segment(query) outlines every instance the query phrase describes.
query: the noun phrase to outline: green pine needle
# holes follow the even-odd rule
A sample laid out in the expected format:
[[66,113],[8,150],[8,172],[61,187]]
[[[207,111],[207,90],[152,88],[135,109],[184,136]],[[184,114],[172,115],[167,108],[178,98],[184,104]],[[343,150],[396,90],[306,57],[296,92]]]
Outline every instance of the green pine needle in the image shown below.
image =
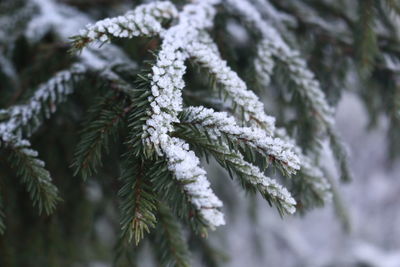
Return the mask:
[[61,200],[58,194],[58,190],[53,183],[52,185],[50,174],[44,167],[44,162],[37,158],[38,153],[26,144],[20,145],[11,145],[7,146],[10,155],[8,159],[12,167],[16,169],[16,174],[22,178],[22,182],[26,187],[34,206],[37,206],[40,214],[44,212],[48,215],[54,211],[57,203]]
[[183,238],[182,230],[180,225],[167,206],[159,202],[158,203],[158,213],[159,221],[157,225],[157,230],[155,234],[156,239],[153,247],[156,253],[160,266],[166,266],[187,267],[191,266],[190,261],[190,253],[187,245],[187,241]]
[[379,50],[376,33],[374,28],[375,18],[375,0],[359,0],[359,17],[358,21],[356,25],[355,34],[355,47],[357,47],[357,55],[358,61],[360,68],[360,74],[364,77],[368,77],[371,73],[374,67],[375,61],[377,55]]
[[123,185],[118,194],[121,199],[121,223],[122,233],[121,238],[129,241],[133,240],[137,246],[144,237],[145,233],[149,233],[151,228],[154,228],[157,220],[155,214],[157,208],[155,203],[156,199],[156,196],[153,191],[152,185],[149,179],[146,175],[146,169],[148,164],[150,164],[138,159],[134,161],[131,159],[126,159],[125,161],[120,179]]
[[81,174],[84,179],[93,175],[101,164],[103,151],[108,152],[110,138],[115,138],[126,114],[130,111],[131,107],[124,107],[124,102],[119,99],[112,94],[108,94],[95,102],[95,105],[89,110],[90,118],[86,121],[86,125],[81,134],[80,140],[77,145],[75,150],[74,159],[72,166],[75,170],[74,175]]

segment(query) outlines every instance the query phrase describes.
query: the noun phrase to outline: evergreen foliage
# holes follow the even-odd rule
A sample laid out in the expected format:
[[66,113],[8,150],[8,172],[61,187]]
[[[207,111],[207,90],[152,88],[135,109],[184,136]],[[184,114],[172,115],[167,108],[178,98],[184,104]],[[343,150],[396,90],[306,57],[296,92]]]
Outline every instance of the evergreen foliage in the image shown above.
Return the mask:
[[59,200],[57,188],[52,184],[50,174],[44,167],[44,162],[37,158],[38,152],[30,148],[29,142],[25,140],[18,142],[13,142],[6,147],[9,153],[7,158],[12,166],[16,169],[16,174],[21,177],[22,182],[26,187],[34,206],[38,207],[40,213],[45,212],[47,215],[53,212],[58,201]]
[[157,198],[153,190],[153,187],[147,175],[148,162],[136,160],[136,166],[132,166],[132,164],[127,163],[120,178],[123,182],[123,186],[118,193],[122,200],[121,207],[121,220],[122,238],[135,241],[136,245],[143,239],[145,232],[149,233],[151,228],[154,228],[157,222],[155,212],[157,209],[156,202]]
[[5,230],[5,221],[4,223],[5,216],[3,208],[3,204],[2,195],[0,195],[0,234],[3,234]]
[[155,244],[154,249],[157,255],[158,263],[161,266],[174,266],[185,267],[190,266],[190,255],[186,241],[184,238],[181,227],[170,211],[167,206],[164,205],[159,202],[158,207],[159,226],[155,234]]
[[[72,1],[76,8],[52,0],[8,1],[0,4],[0,157],[0,247],[7,242],[21,243],[19,232],[30,227],[22,218],[33,220],[32,229],[40,228],[27,246],[34,246],[35,242],[51,247],[61,239],[70,252],[43,248],[43,260],[31,266],[69,266],[116,257],[115,265],[133,266],[146,245],[150,244],[157,266],[191,266],[194,260],[193,254],[201,254],[207,266],[219,266],[220,252],[205,239],[209,233],[225,223],[223,191],[206,177],[214,159],[244,191],[262,197],[284,217],[327,204],[332,198],[340,217],[346,217],[335,182],[323,171],[322,143],[327,143],[337,162],[341,181],[352,181],[347,149],[335,127],[335,106],[350,74],[357,73],[357,82],[365,88],[359,92],[371,116],[371,125],[382,110],[390,120],[389,134],[393,158],[400,150],[400,98],[398,38],[391,35],[398,30],[389,15],[400,16],[398,2],[389,0],[383,2],[363,0],[340,4],[334,1],[222,0],[169,1],[141,1],[125,14],[95,22],[92,18],[113,16],[128,6],[125,0],[114,0],[102,7],[95,1]],[[87,226],[100,222],[111,224],[115,253],[100,241],[106,237]],[[21,266],[32,259],[28,257],[11,259],[0,249],[0,266]],[[12,180],[19,177],[39,215],[33,215],[25,206],[27,199]],[[53,53],[47,59],[36,55],[45,49]],[[21,214],[12,212],[13,207],[21,207]],[[48,229],[50,238],[41,236]],[[86,236],[81,229],[92,229]]]
[[[360,66],[360,70],[362,73],[362,75],[369,75],[372,70],[374,64],[375,58],[379,50],[377,43],[377,38],[375,30],[374,32],[375,16],[376,11],[375,6],[376,1],[369,0],[365,1],[359,1],[359,19],[357,23],[356,33],[355,34],[357,38],[355,44],[359,47],[358,52],[358,59]],[[387,2],[393,7],[394,3]]]
[[107,151],[109,147],[109,139],[115,136],[124,119],[124,115],[129,112],[130,108],[129,106],[124,109],[124,100],[119,99],[112,93],[110,93],[105,96],[95,101],[95,105],[88,111],[89,115],[85,123],[84,122],[85,127],[82,131],[80,139],[78,143],[74,157],[73,167],[75,168],[75,174],[81,173],[82,177],[85,179],[93,175],[101,163],[101,158],[103,150]]

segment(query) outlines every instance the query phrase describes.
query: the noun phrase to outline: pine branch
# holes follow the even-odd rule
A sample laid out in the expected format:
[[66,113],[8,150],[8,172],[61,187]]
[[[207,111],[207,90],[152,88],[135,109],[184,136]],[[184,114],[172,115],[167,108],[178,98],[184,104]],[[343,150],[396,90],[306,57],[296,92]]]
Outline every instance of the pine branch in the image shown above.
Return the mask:
[[123,165],[122,173],[120,179],[123,184],[118,194],[121,199],[121,228],[122,230],[121,239],[130,241],[133,239],[137,246],[142,239],[143,239],[145,232],[149,233],[151,228],[154,228],[157,220],[155,213],[157,209],[156,200],[156,196],[153,191],[152,185],[148,176],[146,176],[147,169],[151,162],[146,162],[140,159],[133,160],[128,157]]
[[[267,53],[272,54],[276,62],[283,66],[285,79],[287,85],[299,94],[303,105],[307,106],[309,113],[316,120],[319,130],[326,132],[329,137],[334,135],[333,127],[334,123],[334,110],[328,103],[319,83],[312,72],[308,69],[306,61],[300,57],[300,53],[290,48],[276,30],[263,19],[255,7],[249,2],[242,0],[229,0],[229,4],[250,24],[262,35],[263,41],[260,49],[265,49]],[[341,142],[331,142],[335,145],[332,149],[343,173],[342,175],[345,179],[350,179],[350,171],[347,167],[345,151],[346,150]],[[269,79],[270,75],[270,64],[268,60],[265,66],[259,66],[255,69],[263,72],[257,74],[263,79]],[[320,132],[314,132],[317,143],[320,141]],[[259,65],[266,61],[259,60],[257,63]]]
[[[296,67],[296,63],[287,63],[282,64],[278,64],[279,68],[276,68],[278,76],[282,77],[281,84],[282,85],[298,93],[301,101],[300,105],[305,108],[310,117],[315,118],[315,120],[308,120],[312,126],[312,136],[311,140],[315,146],[319,146],[326,135],[329,138],[332,151],[338,165],[342,182],[347,182],[352,180],[352,174],[348,162],[348,157],[346,145],[339,139],[341,139],[334,126],[335,125],[334,110],[327,102],[324,94],[320,88],[319,82],[315,80],[312,73],[304,69],[304,72],[300,71],[302,63]],[[291,79],[286,79],[288,75]],[[293,58],[293,62],[297,61]],[[295,67],[290,67],[290,65]]]
[[228,66],[226,61],[222,59],[217,47],[207,32],[201,32],[197,41],[189,47],[189,53],[195,62],[199,64],[213,75],[215,80],[219,87],[226,95],[230,97],[234,104],[234,110],[237,110],[238,115],[241,115],[244,122],[248,121],[253,125],[261,128],[271,135],[274,131],[275,127],[275,118],[271,116],[266,115],[263,103],[259,100],[258,96],[248,89],[244,81]]
[[86,126],[82,131],[80,140],[76,146],[74,157],[74,161],[72,166],[75,170],[74,175],[81,174],[84,179],[96,173],[97,169],[101,164],[102,154],[104,150],[107,154],[108,152],[109,143],[111,138],[115,139],[119,128],[121,127],[126,115],[133,107],[126,105],[124,99],[120,99],[112,93],[107,94],[107,95],[96,100],[94,105],[89,111],[89,117],[84,124]]
[[166,1],[164,2],[156,2],[140,5],[133,10],[128,12],[124,15],[113,18],[109,18],[97,22],[93,25],[89,25],[76,36],[71,37],[72,41],[72,52],[80,51],[91,42],[95,41],[99,41],[104,44],[110,42],[113,37],[124,38],[131,38],[135,36],[153,36],[160,33],[163,29],[162,24],[172,20],[173,18],[177,16],[177,11],[174,5]]
[[[196,159],[190,152],[185,149],[186,146],[177,145],[177,140],[169,139],[171,143],[165,145],[162,152],[155,150],[156,146],[152,146],[147,142],[142,140],[147,136],[148,127],[146,127],[149,120],[152,108],[151,102],[153,98],[149,89],[149,80],[145,77],[148,75],[140,75],[135,87],[137,87],[129,92],[131,100],[135,105],[129,115],[129,138],[127,144],[129,149],[127,155],[133,159],[140,157],[151,161],[156,160],[156,163],[150,167],[148,175],[151,179],[155,189],[164,200],[168,201],[178,216],[188,222],[196,232],[205,234],[207,226],[212,228],[221,221],[213,221],[216,215],[220,216],[222,214],[215,209],[220,205],[219,201],[213,194],[203,173],[206,173],[197,166]],[[191,164],[186,166],[192,168],[190,172],[182,168],[187,163]],[[175,156],[182,154],[187,156],[180,158]],[[165,158],[159,156],[160,154],[165,154]]]
[[[206,128],[205,132],[222,141],[228,144],[231,149],[239,151],[245,156],[248,154],[247,158],[254,158],[251,152],[256,152],[264,158],[265,166],[268,167],[269,163],[273,163],[277,168],[281,170],[284,175],[289,175],[294,174],[296,170],[300,169],[298,156],[293,152],[294,146],[290,143],[284,141],[278,138],[274,138],[267,135],[266,132],[258,128],[250,127],[241,127],[237,125],[235,119],[222,112],[214,112],[214,110],[201,107],[188,107],[180,114],[180,124],[189,124],[197,128],[201,127]],[[250,151],[250,153],[245,152]]]
[[173,173],[168,168],[168,164],[165,159],[158,159],[149,168],[148,175],[150,178],[154,189],[157,193],[161,201],[168,203],[168,205],[177,216],[189,225],[194,232],[203,236],[207,236],[207,230],[210,226],[206,219],[201,213],[201,211],[197,205],[191,200],[196,200],[196,195],[192,196],[191,192],[186,189],[193,181],[182,181],[174,178]]
[[300,165],[300,169],[296,176],[292,177],[288,182],[291,186],[290,190],[298,203],[298,207],[300,211],[310,209],[317,206],[321,206],[332,199],[332,192],[330,184],[326,177],[326,176],[316,162],[312,161],[308,156],[304,154],[301,148],[295,145],[295,141],[291,139],[283,128],[277,128],[275,134],[287,143],[292,143],[294,151],[299,157]]
[[86,71],[85,67],[79,64],[75,64],[70,69],[58,72],[48,81],[39,86],[32,97],[28,100],[26,104],[16,105],[4,110],[0,110],[1,113],[7,113],[9,118],[7,121],[0,123],[0,135],[6,132],[19,135],[23,132],[25,136],[30,136],[42,123],[45,118],[49,118],[51,114],[56,111],[58,104],[66,101],[67,96],[73,93],[75,84],[82,79],[83,75]]
[[190,253],[188,248],[187,243],[183,236],[182,230],[180,225],[174,217],[168,207],[160,202],[158,202],[158,215],[159,221],[157,225],[157,229],[155,239],[155,246],[153,246],[157,256],[158,260],[159,266],[168,266],[187,267],[191,266],[190,261]]
[[270,84],[272,73],[273,75],[273,70],[275,66],[275,62],[273,58],[273,54],[272,52],[273,48],[270,48],[271,44],[270,40],[266,39],[262,40],[261,40],[260,44],[258,44],[257,51],[257,56],[254,63],[256,73],[262,73],[262,75],[257,75],[257,79],[259,79],[260,84],[261,84],[266,87]]
[[324,177],[322,173],[315,173],[311,172],[302,165],[303,169],[294,177],[290,181],[291,185],[290,190],[298,203],[297,207],[299,211],[303,211],[311,209],[315,207],[320,207],[331,201],[332,197],[332,190],[330,185],[325,179],[321,179],[321,177]]
[[5,142],[5,148],[9,153],[10,156],[7,158],[12,167],[16,169],[17,175],[21,177],[23,183],[26,187],[34,206],[37,206],[40,214],[44,211],[48,215],[53,212],[57,203],[61,200],[58,194],[58,189],[52,184],[50,174],[44,167],[44,162],[37,158],[38,154],[35,150],[31,149],[29,141],[14,139],[11,141]]
[[374,25],[375,21],[375,0],[362,0],[358,1],[358,5],[359,3],[358,12],[359,17],[358,21],[354,30],[355,41],[355,45],[357,48],[357,54],[358,62],[360,66],[360,74],[364,77],[369,76],[374,67],[375,59],[379,51],[377,40],[377,36],[375,32]]
[[135,85],[135,88],[133,88],[129,91],[129,95],[132,103],[135,103],[135,107],[129,112],[128,117],[128,139],[126,142],[129,148],[129,153],[133,158],[142,157],[149,158],[149,159],[154,157],[154,150],[150,147],[144,145],[143,137],[146,133],[145,132],[146,126],[146,122],[150,117],[151,109],[150,102],[151,96],[151,92],[149,88],[149,80],[143,75],[139,75]]
[[257,167],[244,160],[240,152],[230,150],[226,144],[219,144],[218,140],[214,140],[205,133],[197,129],[183,125],[177,125],[174,135],[185,140],[195,147],[204,154],[211,153],[220,165],[228,171],[232,177],[233,172],[239,180],[243,188],[252,192],[258,191],[268,202],[270,205],[274,204],[281,215],[287,214],[291,214],[295,212],[295,200],[291,197],[289,192],[274,180],[265,176]]

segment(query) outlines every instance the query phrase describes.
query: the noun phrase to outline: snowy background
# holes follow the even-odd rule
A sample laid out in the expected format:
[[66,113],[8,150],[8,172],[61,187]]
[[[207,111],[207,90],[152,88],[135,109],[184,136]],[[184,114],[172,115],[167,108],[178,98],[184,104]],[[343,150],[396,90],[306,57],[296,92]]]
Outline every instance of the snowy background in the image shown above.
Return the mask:
[[248,215],[248,207],[244,206],[245,201],[237,201],[234,205],[242,205],[241,214],[235,214],[226,221],[230,222],[220,231],[226,231],[226,237],[221,243],[221,238],[215,237],[213,241],[219,242],[232,259],[225,265],[235,267],[250,266],[254,267],[263,266],[298,267],[355,266],[400,267],[400,166],[399,161],[391,166],[386,158],[385,141],[386,120],[382,117],[379,127],[372,130],[367,130],[368,119],[362,103],[352,94],[346,94],[339,105],[337,113],[337,123],[345,141],[351,150],[351,161],[355,177],[354,181],[349,184],[339,185],[344,204],[348,211],[351,228],[350,234],[345,232],[331,204],[321,209],[317,209],[308,213],[304,216],[288,217],[281,219],[278,214],[261,200],[257,209],[259,216],[257,225],[249,224]]

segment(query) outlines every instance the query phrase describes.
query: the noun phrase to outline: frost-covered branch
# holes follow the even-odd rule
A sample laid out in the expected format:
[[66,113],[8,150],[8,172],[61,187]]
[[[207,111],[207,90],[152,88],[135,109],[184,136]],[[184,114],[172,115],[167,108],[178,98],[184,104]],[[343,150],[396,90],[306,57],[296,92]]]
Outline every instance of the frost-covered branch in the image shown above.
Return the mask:
[[280,27],[277,29],[281,30],[285,30],[286,29],[285,24],[292,26],[296,26],[297,24],[295,17],[290,14],[282,12],[282,11],[277,9],[271,4],[269,0],[254,0],[253,2],[263,17],[263,18],[268,20],[275,27]]
[[274,180],[264,175],[260,169],[252,164],[244,160],[242,156],[238,151],[230,152],[229,146],[222,146],[219,150],[215,152],[217,159],[222,165],[227,167],[232,170],[241,178],[243,182],[249,183],[257,188],[261,195],[269,201],[275,204],[281,214],[293,214],[296,210],[296,202],[287,189],[283,187]]
[[259,46],[259,55],[265,57],[256,60],[256,70],[262,81],[269,82],[273,64],[270,56],[272,55],[273,59],[284,65],[289,77],[289,80],[294,84],[293,88],[297,91],[305,105],[310,109],[310,112],[319,123],[323,131],[327,133],[330,139],[335,155],[339,162],[340,167],[342,171],[342,180],[346,181],[350,180],[351,175],[347,165],[347,159],[346,150],[343,145],[333,126],[335,122],[334,115],[334,110],[328,103],[319,83],[312,72],[308,69],[306,61],[302,59],[299,52],[292,49],[288,46],[278,32],[262,18],[260,14],[257,10],[250,2],[243,0],[227,0],[232,7],[249,23],[261,33],[263,39]]
[[42,117],[47,118],[56,111],[57,104],[65,101],[67,96],[74,92],[73,85],[81,79],[86,70],[81,64],[75,64],[70,69],[58,72],[57,74],[48,81],[39,86],[32,97],[28,100],[26,104],[16,105],[4,110],[0,110],[4,117],[9,119],[0,123],[0,137],[5,141],[9,140],[9,136],[16,135],[21,136],[23,129],[27,129],[25,133],[28,137],[41,123]]
[[221,85],[223,91],[232,98],[234,105],[240,108],[244,115],[244,120],[252,122],[252,124],[262,128],[272,135],[275,127],[275,118],[272,117],[265,114],[263,103],[259,99],[252,91],[248,90],[244,81],[228,66],[226,61],[222,59],[215,44],[207,33],[203,32],[197,42],[193,43],[189,48],[188,52],[191,57],[203,67],[210,71],[215,76],[217,83]]
[[197,209],[210,228],[213,228],[225,224],[223,215],[219,210],[222,206],[222,202],[215,195],[210,187],[210,183],[207,179],[205,170],[199,167],[200,162],[194,152],[189,150],[189,145],[180,139],[176,138],[170,138],[169,143],[164,145],[163,150],[168,162],[168,168],[174,175],[175,179],[176,179],[183,184],[184,191],[191,197],[190,201]]
[[240,152],[228,147],[225,143],[221,143],[217,136],[210,134],[207,132],[200,132],[188,126],[184,124],[177,125],[177,130],[174,134],[188,141],[193,145],[202,150],[206,153],[210,153],[219,163],[223,167],[228,170],[230,174],[234,173],[239,179],[243,187],[253,192],[257,191],[271,204],[273,203],[281,214],[291,214],[295,212],[295,207],[296,203],[288,191],[274,180],[264,175],[262,171],[257,167],[245,160]]
[[257,77],[264,86],[268,86],[271,80],[272,74],[273,74],[273,70],[275,66],[275,62],[273,58],[273,51],[272,53],[273,48],[271,48],[271,42],[265,39],[260,41],[260,44],[258,44],[257,51],[257,56],[255,59],[254,65],[256,73],[257,73],[258,77]]
[[244,160],[239,152],[232,154],[227,146],[223,146],[224,148],[225,156],[222,158],[227,162],[226,164],[238,175],[244,180],[249,183],[256,187],[263,197],[277,205],[278,210],[282,214],[293,214],[296,210],[296,201],[292,197],[288,190],[280,185],[275,180],[265,176],[259,168]]
[[187,56],[185,51],[198,35],[198,31],[212,25],[211,21],[215,12],[213,5],[218,1],[196,1],[185,6],[178,16],[179,23],[165,31],[162,36],[163,40],[156,64],[152,69],[150,76],[152,97],[149,98],[152,111],[151,117],[146,122],[145,131],[143,135],[147,144],[154,147],[158,153],[165,156],[168,162],[169,170],[174,173],[175,179],[183,181],[191,181],[183,186],[187,193],[192,196],[191,200],[211,229],[224,223],[223,215],[218,209],[223,205],[209,187],[209,183],[205,175],[205,171],[199,166],[199,160],[193,152],[188,150],[188,144],[177,138],[171,138],[169,134],[173,129],[172,122],[178,122],[178,114],[182,109],[182,90],[184,86],[183,76],[185,72],[185,68],[184,61]]
[[206,28],[212,25],[212,21],[215,11],[212,5],[218,1],[206,0],[208,1],[196,1],[192,4],[189,4],[184,7],[183,11],[179,13],[179,23],[166,31],[162,36],[163,40],[156,64],[152,67],[151,82],[151,89],[153,97],[151,99],[152,114],[150,119],[146,123],[147,125],[146,134],[142,137],[147,138],[148,143],[155,145],[156,150],[164,142],[168,140],[167,133],[173,130],[172,123],[178,121],[178,114],[182,109],[182,90],[185,86],[183,78],[186,68],[184,61],[187,57],[186,49],[198,38],[199,30]]
[[[326,126],[334,124],[334,120],[333,116],[334,112],[327,102],[325,96],[320,87],[319,83],[315,78],[314,74],[307,68],[307,63],[300,57],[300,53],[290,48],[285,42],[277,31],[263,19],[255,7],[247,1],[241,0],[227,0],[236,11],[242,15],[244,19],[258,30],[262,35],[263,39],[260,45],[259,50],[266,50],[258,52],[260,56],[271,55],[277,60],[285,65],[289,73],[289,78],[297,85],[296,89],[304,100],[315,113],[316,118],[321,121],[322,124]],[[260,59],[257,62],[256,70],[262,71],[259,75],[264,79],[269,79],[264,76],[270,76],[273,65],[270,60]]]
[[318,165],[313,162],[308,156],[304,154],[301,148],[296,145],[294,140],[290,138],[285,129],[281,128],[277,128],[276,133],[275,131],[276,136],[280,138],[290,145],[292,143],[294,151],[299,158],[300,164],[299,176],[293,179],[300,179],[303,187],[310,191],[316,196],[318,201],[326,202],[330,201],[332,197],[331,186],[329,182],[326,178],[323,172]]
[[[215,113],[211,110],[190,110],[198,113],[196,118],[203,128],[210,127],[209,115],[219,127],[213,131],[216,136],[228,135],[236,141],[245,142],[250,146],[268,156],[269,160],[276,161],[286,174],[291,174],[299,169],[299,160],[290,145],[277,138],[272,138],[275,130],[275,119],[265,114],[264,106],[257,96],[248,89],[244,81],[227,64],[221,57],[216,45],[205,30],[213,25],[213,19],[216,12],[214,5],[221,1],[215,0],[195,1],[184,6],[182,11],[178,13],[170,3],[158,3],[143,5],[123,16],[104,20],[88,26],[75,40],[74,47],[79,49],[94,40],[109,42],[112,37],[130,38],[134,36],[158,34],[163,41],[155,63],[148,76],[151,94],[147,98],[149,105],[141,134],[142,144],[151,149],[159,156],[165,157],[169,170],[176,180],[180,181],[189,200],[208,225],[213,228],[224,223],[223,216],[219,210],[222,204],[212,191],[199,160],[184,141],[171,135],[174,131],[174,125],[179,125],[179,114],[183,109],[182,91],[185,85],[183,78],[186,70],[185,60],[191,58],[207,69],[215,77],[223,92],[231,98],[234,104],[244,115],[243,121],[251,121],[252,127],[237,127],[235,120],[224,113]],[[294,212],[294,203],[287,191],[261,173],[260,169],[243,160],[239,151],[234,151],[240,154],[230,158],[229,164],[235,167],[249,183],[265,189],[258,189],[273,198],[281,199],[281,206],[289,213]],[[163,28],[161,19],[171,20],[173,17],[176,23],[168,28]],[[133,123],[135,130],[139,124]],[[192,123],[195,118],[190,117]]]
[[174,5],[169,2],[151,2],[153,3],[144,4],[137,7],[132,11],[128,12],[124,15],[112,18],[108,18],[97,22],[93,25],[89,25],[83,30],[81,30],[79,35],[72,37],[74,41],[73,41],[72,45],[75,49],[80,50],[93,41],[99,41],[103,43],[110,42],[112,37],[127,38],[131,38],[135,36],[147,36],[149,37],[160,34],[163,30],[163,23],[172,19],[177,16],[177,11]]
[[190,107],[185,109],[180,123],[186,123],[197,124],[210,130],[210,132],[219,138],[224,136],[233,142],[243,143],[255,149],[272,162],[278,164],[285,174],[293,174],[300,169],[300,162],[298,156],[293,151],[293,145],[278,138],[274,138],[267,135],[266,132],[258,128],[250,127],[244,127],[238,126],[234,118],[223,112],[215,112],[214,110],[202,107]]

